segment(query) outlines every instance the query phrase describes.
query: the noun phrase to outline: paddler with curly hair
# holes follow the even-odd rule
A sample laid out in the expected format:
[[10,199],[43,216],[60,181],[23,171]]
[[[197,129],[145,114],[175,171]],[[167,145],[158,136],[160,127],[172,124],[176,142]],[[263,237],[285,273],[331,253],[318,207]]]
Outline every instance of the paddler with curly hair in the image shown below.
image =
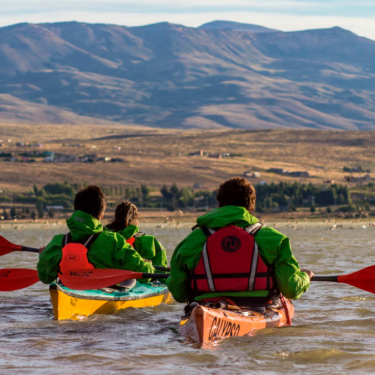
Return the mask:
[[[74,269],[100,268],[105,269],[120,269],[146,273],[151,273],[155,272],[150,262],[146,262],[132,246],[125,241],[124,237],[116,233],[105,231],[101,223],[106,207],[105,195],[98,186],[88,186],[77,193],[74,200],[74,207],[75,211],[66,222],[69,229],[68,233],[54,236],[51,242],[41,251],[37,268],[39,277],[41,281],[48,284],[56,280],[59,274]],[[143,283],[149,280],[138,280]]]
[[109,231],[115,232],[125,238],[126,241],[131,244],[144,260],[151,262],[151,264],[164,267],[167,267],[167,258],[166,251],[162,244],[153,236],[139,231],[138,224],[138,210],[136,205],[127,200],[125,200],[116,207],[114,219],[104,228]]
[[313,272],[306,269],[300,269],[297,261],[293,255],[289,238],[272,228],[263,226],[252,213],[255,207],[256,193],[252,184],[242,177],[236,177],[224,182],[220,187],[217,195],[218,207],[210,212],[198,218],[197,223],[192,232],[176,247],[171,260],[171,271],[166,283],[174,298],[177,302],[208,301],[216,301],[224,297],[232,303],[242,306],[264,306],[280,299],[280,293],[290,299],[297,299],[308,289]]

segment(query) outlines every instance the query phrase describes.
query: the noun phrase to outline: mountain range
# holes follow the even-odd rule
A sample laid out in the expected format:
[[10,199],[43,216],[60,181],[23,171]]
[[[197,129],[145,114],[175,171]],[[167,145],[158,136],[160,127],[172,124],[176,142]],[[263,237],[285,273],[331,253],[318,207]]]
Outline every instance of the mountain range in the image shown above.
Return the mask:
[[0,122],[87,123],[119,123],[168,128],[234,128],[253,129],[276,128],[302,128],[356,130],[375,130],[375,42],[338,27],[294,32],[283,32],[258,26],[224,21],[215,21],[197,28],[165,23],[135,27],[71,22],[44,24],[21,24],[0,28]]

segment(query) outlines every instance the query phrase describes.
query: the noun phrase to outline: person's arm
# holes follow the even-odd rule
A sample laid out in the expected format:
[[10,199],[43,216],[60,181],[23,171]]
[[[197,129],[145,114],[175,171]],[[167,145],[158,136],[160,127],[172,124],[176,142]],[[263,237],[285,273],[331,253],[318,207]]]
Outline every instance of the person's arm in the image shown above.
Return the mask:
[[154,257],[154,258],[151,259],[154,266],[155,265],[166,267],[168,266],[168,262],[167,257],[166,250],[161,243],[154,238],[155,252],[156,253]]
[[182,303],[188,301],[189,297],[189,277],[191,273],[195,268],[200,260],[204,244],[206,240],[206,237],[201,229],[195,229],[192,233],[183,240],[175,249],[171,261],[171,270],[170,275],[166,282],[169,290],[172,294],[175,300]]
[[63,235],[56,235],[53,239],[44,249],[39,256],[39,260],[37,266],[38,276],[41,281],[46,284],[49,284],[54,281],[58,277],[59,267],[62,257],[62,243]]
[[136,238],[134,244],[133,243],[133,248],[139,253],[142,258],[148,260],[152,261],[156,254],[156,251],[154,237],[149,235],[143,235]]
[[290,242],[288,238],[286,238],[281,241],[278,251],[278,258],[274,268],[276,281],[282,294],[286,297],[292,299],[298,299],[301,295],[307,291],[310,285],[310,278],[307,273],[300,270],[299,265],[292,253]]
[[[156,271],[150,263],[143,260],[143,259],[136,250],[134,250],[132,246],[126,242],[124,238],[120,235],[114,234],[116,237],[116,248],[114,254],[115,268],[145,273],[153,273]],[[150,281],[150,279],[139,279],[138,281],[142,283],[146,283]]]
[[292,299],[298,299],[303,293],[307,291],[310,284],[310,279],[307,273],[301,271],[297,261],[293,255],[289,238],[281,233],[270,227],[263,227],[258,233],[255,238],[260,248],[260,253],[264,261],[273,267],[275,279],[281,293],[286,297]]

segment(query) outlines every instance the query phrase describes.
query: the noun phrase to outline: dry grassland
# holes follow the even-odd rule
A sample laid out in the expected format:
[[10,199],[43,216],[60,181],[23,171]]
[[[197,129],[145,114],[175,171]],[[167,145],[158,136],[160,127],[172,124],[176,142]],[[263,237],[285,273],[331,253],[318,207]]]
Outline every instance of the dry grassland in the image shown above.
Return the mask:
[[[105,185],[124,184],[128,186],[139,186],[142,182],[158,189],[164,184],[176,182],[179,186],[192,187],[194,183],[201,183],[208,189],[214,189],[225,179],[238,175],[243,175],[245,171],[260,171],[261,179],[249,178],[254,184],[260,181],[273,182],[283,181],[322,184],[324,179],[332,179],[339,183],[345,183],[343,166],[359,165],[370,169],[375,167],[375,132],[365,131],[273,130],[170,130],[118,125],[42,125],[2,124],[0,128],[0,138],[5,142],[0,151],[16,153],[38,149],[34,147],[17,147],[15,142],[43,143],[43,150],[80,156],[87,154],[95,154],[99,157],[115,157],[124,159],[125,163],[96,162],[92,163],[43,163],[0,162],[0,188],[15,191],[24,191],[34,184],[41,186],[50,182],[69,182]],[[308,171],[312,177],[299,179],[266,172],[271,167],[284,168],[290,171]],[[244,156],[218,159],[205,156],[188,156],[188,154],[201,149],[211,153],[236,153]],[[84,147],[63,147],[63,144],[80,144]]]

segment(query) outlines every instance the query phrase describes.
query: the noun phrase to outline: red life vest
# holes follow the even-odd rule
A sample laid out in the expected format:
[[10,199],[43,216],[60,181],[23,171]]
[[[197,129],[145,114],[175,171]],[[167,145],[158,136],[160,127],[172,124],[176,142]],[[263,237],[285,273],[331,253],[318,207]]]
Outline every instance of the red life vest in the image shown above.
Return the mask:
[[126,239],[126,242],[130,244],[132,247],[135,241],[135,237],[131,237],[128,239]]
[[60,274],[76,269],[92,269],[96,268],[89,262],[87,255],[88,250],[98,237],[100,233],[97,233],[85,238],[78,241],[72,241],[70,232],[63,237],[62,246],[62,259],[60,263]]
[[142,232],[139,232],[137,233],[133,236],[128,239],[126,239],[127,244],[128,243],[135,249],[134,243],[137,238],[142,236],[146,234]]
[[206,293],[213,292],[217,292],[267,290],[273,290],[274,285],[271,268],[264,263],[259,254],[258,246],[254,238],[256,234],[261,228],[263,224],[257,223],[246,228],[241,228],[231,225],[221,228],[216,231],[205,227],[200,227],[206,235],[207,239],[202,252],[202,256],[197,266],[193,271],[192,276],[191,288],[196,292]]

